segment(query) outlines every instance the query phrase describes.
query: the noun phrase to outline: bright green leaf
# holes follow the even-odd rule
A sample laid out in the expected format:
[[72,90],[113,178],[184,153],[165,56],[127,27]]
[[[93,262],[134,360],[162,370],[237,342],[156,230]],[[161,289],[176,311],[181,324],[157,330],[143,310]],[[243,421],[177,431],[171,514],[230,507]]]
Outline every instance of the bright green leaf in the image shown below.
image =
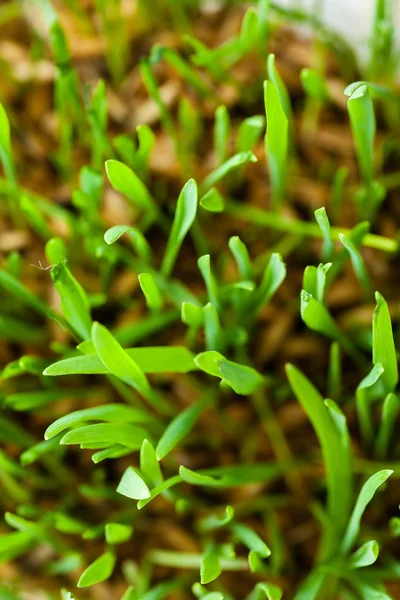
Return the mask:
[[114,569],[116,561],[116,557],[113,552],[109,551],[99,557],[85,569],[80,578],[77,585],[79,588],[92,586],[98,583],[109,579]]

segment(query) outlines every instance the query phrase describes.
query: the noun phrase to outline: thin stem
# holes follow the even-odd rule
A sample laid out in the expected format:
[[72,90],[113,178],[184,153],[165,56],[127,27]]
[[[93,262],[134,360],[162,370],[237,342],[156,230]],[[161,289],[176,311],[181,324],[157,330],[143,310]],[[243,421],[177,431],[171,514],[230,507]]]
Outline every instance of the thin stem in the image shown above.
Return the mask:
[[[203,554],[189,553],[155,549],[149,553],[148,558],[151,563],[168,567],[175,567],[181,569],[196,569],[200,568]],[[247,559],[235,558],[237,559],[220,559],[221,569],[229,571],[247,571],[249,567]]]
[[[316,223],[311,223],[286,217],[244,204],[242,205],[233,201],[229,201],[226,206],[226,212],[233,216],[255,224],[261,227],[265,227],[275,229],[280,231],[289,232],[307,237],[322,238],[322,233],[319,227]],[[368,247],[373,248],[387,252],[393,253],[398,251],[398,241],[374,234],[366,234],[363,239],[362,245]],[[335,227],[330,227],[331,238],[336,241],[340,233],[349,234],[350,230],[345,228]]]

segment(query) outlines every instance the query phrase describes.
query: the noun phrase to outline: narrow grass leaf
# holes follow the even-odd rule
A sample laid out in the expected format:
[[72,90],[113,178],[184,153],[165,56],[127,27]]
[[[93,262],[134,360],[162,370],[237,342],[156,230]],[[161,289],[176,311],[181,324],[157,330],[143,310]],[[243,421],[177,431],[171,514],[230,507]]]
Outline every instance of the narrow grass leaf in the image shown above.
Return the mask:
[[264,271],[261,283],[249,298],[249,303],[243,307],[243,316],[244,320],[253,319],[261,309],[266,306],[279,288],[286,276],[286,266],[280,254],[278,253],[273,253],[270,258]]
[[361,519],[368,504],[370,503],[380,486],[382,486],[393,473],[393,470],[386,469],[378,472],[371,476],[364,484],[360,492],[358,497],[350,519],[347,526],[346,531],[341,544],[341,552],[344,554],[350,550],[354,544],[359,534]]
[[140,449],[144,439],[148,436],[148,432],[143,428],[127,423],[100,423],[87,425],[71,430],[62,437],[60,444],[65,445],[84,444],[86,448],[102,448],[114,444],[120,444],[132,449]]
[[360,252],[352,243],[343,233],[339,233],[338,237],[340,241],[349,253],[352,264],[355,272],[363,288],[364,292],[368,295],[372,295],[372,287],[371,282],[362,257]]
[[105,536],[107,543],[113,545],[123,543],[129,540],[133,533],[133,528],[129,525],[117,523],[107,523],[105,527]]
[[148,273],[141,273],[138,277],[140,286],[146,299],[146,302],[149,309],[159,311],[163,306],[163,299],[155,279],[152,274]]
[[253,271],[247,247],[239,237],[240,236],[232,236],[229,240],[228,244],[231,251],[234,257],[240,276],[244,280],[252,280]]
[[300,77],[303,88],[308,97],[320,102],[324,102],[328,97],[328,92],[325,80],[319,72],[314,69],[308,68],[303,68],[300,73]]
[[47,242],[45,248],[46,257],[51,264],[59,263],[68,259],[68,251],[65,242],[62,238],[58,237],[51,237]]
[[250,550],[249,561],[251,570],[253,571],[252,564],[252,554],[260,558],[266,558],[271,555],[271,551],[265,543],[259,536],[258,534],[248,527],[239,523],[234,523],[230,528],[236,538]]
[[274,84],[270,81],[264,82],[264,97],[267,125],[265,140],[265,149],[267,157],[272,191],[272,206],[276,211],[282,202],[286,187],[288,151],[288,120],[280,100],[278,91]]
[[346,567],[352,570],[355,569],[367,567],[375,563],[378,557],[379,553],[379,544],[375,541],[368,541],[359,548],[352,554],[348,558],[346,561]]
[[281,588],[274,584],[270,583],[257,583],[254,588],[250,596],[249,595],[249,600],[262,600],[266,598],[269,600],[281,600],[283,596],[283,592]]
[[311,572],[302,583],[299,589],[294,597],[294,600],[316,600],[318,597],[326,579],[326,573],[318,566],[311,571]]
[[391,393],[386,396],[383,404],[381,421],[375,442],[375,454],[379,460],[384,458],[388,449],[396,423],[400,408],[400,403],[397,395]]
[[333,318],[326,307],[305,290],[302,290],[301,295],[301,316],[306,325],[312,330],[325,335],[334,340],[339,342],[343,348],[347,352],[352,356],[359,358],[359,353],[353,345],[338,328]]
[[352,578],[352,583],[354,588],[356,589],[361,600],[393,600],[393,596],[389,596],[386,592],[383,586],[379,584],[371,584],[361,580],[360,578]]
[[207,532],[224,527],[230,523],[233,519],[235,515],[235,510],[232,506],[228,505],[225,509],[222,515],[218,515],[212,514],[208,516],[201,519],[198,524],[199,530],[202,532]]
[[248,8],[245,13],[242,21],[239,39],[242,47],[243,54],[250,51],[254,47],[257,42],[258,31],[259,27],[258,12],[253,8]]
[[224,358],[224,356],[218,352],[214,351],[206,351],[195,356],[194,361],[197,367],[208,374],[216,377],[220,377],[220,373],[219,366],[221,362]]
[[229,113],[225,105],[221,105],[215,110],[214,131],[214,149],[218,165],[220,165],[227,160],[228,152],[228,143],[230,135],[230,120]]
[[364,442],[368,445],[370,445],[374,436],[374,432],[373,419],[371,413],[370,404],[371,400],[369,391],[382,377],[384,373],[384,366],[380,363],[377,362],[365,378],[359,384],[356,391],[356,405],[360,429]]
[[128,467],[124,473],[117,488],[118,493],[132,499],[139,500],[150,498],[151,495],[148,487],[138,470],[132,467]]
[[50,453],[52,454],[62,449],[59,448],[60,437],[57,436],[48,441],[47,440],[39,442],[23,452],[20,456],[20,462],[22,466],[26,466],[32,464],[37,461],[41,459]]
[[201,189],[204,193],[228,175],[232,171],[250,162],[257,162],[256,156],[250,151],[245,151],[234,155],[227,160],[216,169],[209,174],[203,181]]
[[90,311],[90,303],[84,290],[80,284],[72,274],[64,262],[61,262],[52,268],[51,275],[54,285],[61,298],[61,309],[66,320],[74,331],[80,338],[85,339],[89,338],[92,322]]
[[179,469],[179,474],[183,481],[195,486],[218,487],[219,483],[218,480],[211,476],[196,472],[187,468],[181,465]]
[[191,178],[183,188],[178,199],[173,223],[167,244],[161,267],[162,274],[167,277],[171,274],[180,248],[184,239],[194,222],[197,212],[198,196],[197,183]]
[[110,404],[103,405],[75,411],[61,417],[52,423],[46,430],[44,436],[46,440],[50,440],[67,429],[88,421],[102,421],[128,423],[144,423],[151,422],[152,418],[143,410],[121,404]]
[[157,45],[153,47],[152,51],[161,52],[163,57],[191,87],[197,91],[202,96],[208,96],[213,95],[213,90],[196,70],[181,57],[174,49],[167,47],[160,47]]
[[219,555],[217,549],[212,545],[208,550],[206,550],[202,557],[201,562],[200,574],[201,584],[205,585],[218,578],[222,571]]
[[163,477],[161,471],[155,449],[150,442],[146,439],[144,439],[141,447],[140,454],[140,470],[149,481],[151,481],[154,486],[160,485],[163,481]]
[[2,533],[0,540],[0,563],[7,562],[13,560],[30,548],[35,539],[29,532],[17,531],[10,533]]
[[238,394],[245,395],[251,395],[265,383],[263,378],[256,370],[251,367],[228,360],[221,354],[215,351],[207,351],[197,355],[194,360],[198,368],[209,374],[220,378]]
[[121,225],[117,225],[107,230],[104,235],[104,240],[109,246],[117,241],[127,232],[132,244],[139,257],[140,257],[146,262],[150,263],[152,254],[151,247],[140,230],[131,226]]
[[186,324],[189,327],[196,329],[200,328],[203,324],[204,320],[204,317],[202,309],[195,305],[189,302],[183,302],[181,308],[181,316],[182,322]]
[[1,269],[0,270],[0,287],[11,295],[24,306],[28,307],[42,315],[47,316],[49,312],[49,307],[43,301],[16,278],[12,275]]
[[328,263],[326,264],[321,264],[316,267],[312,265],[306,267],[303,278],[303,289],[309,294],[315,298],[319,303],[323,303],[327,276],[328,272],[333,263]]
[[332,218],[333,222],[336,222],[341,210],[344,198],[345,190],[345,186],[349,173],[348,167],[339,167],[335,173],[332,182],[329,205],[330,207],[330,214]]
[[360,168],[362,176],[367,185],[373,181],[373,155],[376,124],[373,105],[370,94],[366,85],[361,85],[353,92],[348,101],[348,108],[353,135],[355,145]]
[[265,117],[261,115],[256,115],[251,117],[250,117],[243,120],[238,129],[236,140],[236,152],[239,153],[253,150],[265,130]]
[[207,351],[216,351],[220,350],[221,340],[221,328],[218,313],[215,305],[210,302],[203,307],[204,322],[205,344]]
[[[188,348],[181,346],[166,346],[152,347],[133,348],[127,348],[125,351],[129,357],[133,359],[144,373],[169,373],[178,372],[185,373],[196,369],[194,362],[194,355]],[[42,373],[47,376],[55,376],[75,374],[106,374],[110,372],[98,356],[93,354],[63,359],[47,367]]]
[[138,511],[143,508],[156,497],[162,494],[172,487],[180,483],[181,483],[182,479],[180,475],[176,475],[164,481],[159,485],[153,488],[149,496],[144,499],[139,500],[137,504]]
[[280,103],[288,121],[291,122],[292,120],[292,112],[289,94],[287,89],[281,77],[280,76],[275,64],[275,54],[269,54],[267,60],[267,70],[268,78],[272,83],[278,92]]
[[332,255],[334,247],[333,242],[331,235],[331,228],[329,220],[324,207],[322,207],[314,211],[315,219],[321,230],[323,238],[322,256],[322,260],[326,261],[330,259]]
[[15,167],[12,151],[9,121],[5,110],[2,104],[0,102],[0,160],[3,166],[5,177],[11,181],[15,181],[16,178]]
[[382,375],[382,381],[386,393],[392,392],[397,384],[398,380],[398,368],[391,321],[388,305],[382,295],[376,292],[375,296],[376,302],[376,307],[373,314],[372,330],[373,334],[373,362],[375,366],[378,363],[382,364],[384,371]]
[[210,302],[214,305],[217,310],[219,309],[218,286],[216,280],[212,272],[211,268],[211,264],[210,255],[208,254],[200,257],[197,262],[200,271],[206,286],[208,298]]
[[288,364],[286,370],[290,384],[298,400],[307,414],[318,437],[323,455],[327,481],[328,495],[327,501],[329,514],[335,529],[331,531],[332,538],[327,546],[331,552],[343,532],[348,520],[352,495],[352,471],[349,463],[348,450],[342,443],[341,437],[336,426],[324,404],[323,399],[319,392],[303,374],[292,365]]
[[148,397],[151,390],[147,378],[142,370],[120,345],[111,333],[103,326],[96,322],[92,325],[92,338],[97,354],[107,369],[114,375],[131,386],[146,397]]
[[237,394],[244,395],[250,395],[259,389],[264,385],[264,379],[256,370],[251,367],[234,362],[223,358],[219,364],[220,376],[226,384],[230,386]]
[[216,213],[220,213],[224,211],[225,205],[223,197],[218,190],[213,186],[209,191],[204,194],[200,200],[200,205],[206,210],[210,212]]
[[116,160],[108,160],[105,164],[107,176],[113,188],[120,193],[127,197],[134,207],[152,213],[156,212],[155,202],[146,186],[134,172],[131,168]]
[[114,553],[109,550],[99,557],[85,569],[80,578],[77,585],[80,588],[89,587],[106,580],[112,575],[116,562],[116,557]]
[[132,453],[132,449],[126,447],[119,444],[114,444],[98,451],[94,453],[91,458],[92,462],[96,464],[108,459],[113,459],[122,457]]
[[156,447],[156,455],[158,460],[161,460],[171,452],[192,429],[202,413],[212,401],[212,395],[208,394],[202,399],[179,414],[169,423],[161,437]]
[[8,395],[5,399],[5,405],[10,408],[16,411],[33,411],[38,409],[51,403],[69,396],[72,397],[81,394],[78,390],[71,391],[54,388],[56,389],[35,390],[24,392],[19,392]]

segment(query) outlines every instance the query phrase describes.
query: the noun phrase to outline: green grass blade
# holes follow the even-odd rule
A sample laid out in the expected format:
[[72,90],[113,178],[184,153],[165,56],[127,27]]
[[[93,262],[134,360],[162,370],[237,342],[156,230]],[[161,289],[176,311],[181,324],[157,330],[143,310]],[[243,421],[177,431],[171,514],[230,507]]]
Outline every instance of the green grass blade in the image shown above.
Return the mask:
[[140,286],[145,297],[147,306],[151,310],[158,311],[162,309],[163,305],[163,299],[159,289],[155,280],[152,274],[148,273],[141,273],[138,277]]
[[149,211],[153,215],[156,211],[156,207],[155,202],[146,186],[134,172],[131,168],[116,160],[108,160],[105,164],[107,176],[113,188],[117,191],[125,196],[131,202],[134,207],[145,211]]
[[287,119],[290,124],[293,119],[292,111],[289,94],[287,89],[275,65],[275,54],[269,54],[267,61],[267,70],[268,78],[272,83],[278,92],[280,103],[282,107]]
[[356,402],[357,414],[362,437],[364,441],[367,445],[370,445],[374,436],[374,429],[370,406],[370,398],[369,389],[373,387],[384,374],[384,366],[380,363],[376,363],[367,376],[361,381],[356,390]]
[[3,166],[5,177],[12,182],[16,182],[16,173],[12,150],[11,141],[9,120],[2,104],[0,102],[0,160]]
[[50,425],[46,430],[44,436],[45,440],[50,440],[64,431],[77,425],[89,421],[102,421],[128,423],[147,423],[153,421],[153,417],[142,410],[120,404],[114,404],[110,403],[102,406],[93,407],[72,412],[59,418]]
[[283,596],[283,592],[281,588],[274,584],[270,583],[257,583],[248,599],[251,600],[264,600],[265,598],[268,600],[281,600]]
[[140,452],[140,469],[143,474],[153,485],[157,486],[163,482],[163,478],[159,463],[157,458],[155,449],[149,441],[145,439],[142,444]]
[[362,286],[364,291],[368,296],[372,295],[372,287],[371,282],[362,257],[359,251],[345,235],[339,232],[339,239],[348,252],[355,272]]
[[368,541],[355,551],[348,559],[346,563],[346,567],[352,570],[369,566],[375,563],[378,557],[379,553],[379,546],[376,541]]
[[161,267],[161,272],[166,278],[170,275],[174,267],[177,256],[184,239],[194,222],[197,212],[198,196],[197,183],[191,178],[183,188],[178,199],[173,223],[166,248]]
[[393,473],[393,470],[386,469],[378,472],[371,476],[364,484],[360,492],[358,497],[350,519],[347,526],[345,534],[341,543],[340,549],[342,554],[346,554],[352,547],[356,541],[360,530],[361,519],[368,504],[370,503],[379,487],[382,486]]
[[261,115],[257,115],[252,117],[249,117],[243,120],[238,129],[236,140],[236,152],[239,153],[248,151],[252,151],[261,137],[262,134],[265,129],[265,118]]
[[73,429],[64,435],[59,443],[62,445],[85,445],[86,448],[103,448],[117,443],[135,450],[140,448],[145,438],[148,437],[148,433],[144,428],[119,421],[118,423],[103,423],[87,425]]
[[289,132],[288,119],[282,106],[277,88],[271,81],[264,82],[264,97],[267,125],[265,140],[265,149],[267,157],[272,191],[272,206],[276,210],[280,207],[286,188],[288,153],[288,142]]
[[234,257],[240,276],[244,280],[252,280],[253,271],[248,251],[246,246],[238,236],[234,236],[229,239],[228,245]]
[[148,487],[138,470],[132,467],[128,467],[124,473],[117,488],[118,493],[129,498],[137,500],[143,500],[151,497],[151,495]]
[[219,300],[219,292],[217,283],[211,269],[211,264],[210,255],[206,255],[202,256],[198,259],[198,266],[206,286],[208,299],[214,306],[218,310],[220,305]]
[[1,269],[0,270],[0,288],[1,288],[11,295],[24,306],[28,307],[42,315],[47,316],[50,308],[14,276]]
[[352,495],[352,472],[350,464],[349,451],[347,446],[345,434],[340,434],[325,405],[322,397],[318,391],[304,375],[290,363],[286,368],[288,378],[291,386],[298,400],[307,414],[319,439],[325,465],[328,493],[327,502],[329,515],[333,525],[331,532],[331,539],[326,542],[326,554],[333,551],[346,526],[350,511]]
[[396,394],[389,393],[383,402],[381,421],[375,442],[375,454],[378,459],[383,459],[386,455],[396,423],[400,408],[400,403]]
[[72,274],[64,262],[60,262],[51,269],[51,277],[55,287],[60,296],[61,302],[61,309],[66,320],[76,334],[82,339],[89,339],[92,322],[90,311],[90,305],[86,293],[80,284]]
[[200,200],[200,205],[205,209],[210,212],[219,213],[224,211],[225,205],[223,197],[218,190],[213,186],[209,191],[204,194]]
[[201,561],[200,580],[203,585],[209,583],[219,577],[222,571],[222,568],[220,562],[219,555],[215,547],[211,546],[203,555]]
[[322,260],[326,261],[330,259],[332,255],[334,247],[332,238],[331,233],[331,226],[324,207],[322,207],[314,211],[315,218],[321,230],[323,239],[322,256]]
[[201,188],[204,192],[208,191],[213,186],[219,182],[224,178],[232,171],[248,163],[253,163],[257,162],[256,156],[251,151],[247,151],[236,154],[228,159],[206,177],[203,181]]
[[114,375],[141,393],[144,397],[148,398],[151,391],[150,386],[146,377],[142,370],[120,345],[111,333],[103,326],[96,322],[92,325],[92,340],[98,355],[106,368]]
[[116,557],[114,553],[110,551],[107,551],[88,566],[82,574],[77,584],[78,588],[89,587],[106,580],[112,575],[116,562]]
[[362,85],[353,92],[348,101],[348,108],[357,156],[362,176],[367,185],[372,183],[373,179],[373,156],[376,125],[374,110],[370,94],[366,85]]
[[[194,355],[191,351],[184,347],[176,346],[154,347],[148,347],[139,348],[129,348],[124,350],[137,364],[144,373],[171,373],[176,372],[185,373],[196,369],[193,359]],[[88,355],[68,358],[57,362],[49,366],[44,370],[43,374],[47,376],[55,376],[75,374],[106,374],[110,372],[108,369],[97,355],[87,354]]]
[[105,527],[105,535],[107,543],[113,545],[123,543],[127,541],[131,538],[133,532],[133,528],[128,525],[117,523],[107,523]]
[[394,343],[392,325],[388,306],[382,295],[376,292],[375,296],[376,302],[376,307],[373,314],[372,328],[373,336],[373,364],[382,364],[384,371],[382,375],[382,381],[384,388],[386,394],[392,392],[396,386],[399,378],[396,351]]
[[104,235],[104,240],[109,246],[117,241],[126,233],[127,233],[135,250],[139,256],[147,263],[151,263],[152,251],[150,245],[140,230],[135,227],[122,225],[117,225],[107,230]]
[[228,143],[230,135],[230,120],[229,113],[225,105],[221,105],[215,110],[214,129],[214,149],[218,166],[221,165],[228,159]]
[[193,428],[203,411],[205,410],[212,400],[212,395],[210,394],[194,404],[178,415],[170,422],[161,437],[157,445],[156,450],[157,459],[161,460],[167,456]]

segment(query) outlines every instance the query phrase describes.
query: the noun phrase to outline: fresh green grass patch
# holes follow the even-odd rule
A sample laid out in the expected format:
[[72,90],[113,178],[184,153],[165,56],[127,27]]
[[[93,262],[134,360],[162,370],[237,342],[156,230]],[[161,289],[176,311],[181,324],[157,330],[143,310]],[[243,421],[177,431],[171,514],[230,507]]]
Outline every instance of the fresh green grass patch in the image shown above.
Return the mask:
[[[50,158],[55,179],[68,197],[67,207],[31,191],[25,181],[14,108],[0,105],[0,217],[11,232],[22,231],[46,265],[31,265],[23,252],[5,250],[0,265],[1,408],[0,421],[0,480],[4,521],[0,528],[0,561],[23,566],[28,556],[39,557],[37,584],[50,598],[80,599],[80,588],[89,588],[94,599],[98,583],[124,590],[121,600],[185,599],[234,600],[239,592],[248,600],[295,598],[299,600],[392,598],[385,587],[398,577],[398,557],[389,539],[398,534],[396,487],[391,482],[399,476],[399,449],[395,435],[398,415],[398,329],[391,303],[375,290],[373,261],[391,271],[399,242],[384,226],[392,186],[398,185],[398,173],[386,173],[399,153],[398,131],[393,122],[400,106],[394,79],[391,22],[386,2],[377,1],[367,80],[350,81],[347,74],[353,63],[346,45],[314,21],[315,47],[309,51],[318,67],[304,67],[297,78],[302,101],[292,96],[268,46],[282,14],[291,24],[307,19],[302,11],[284,11],[264,0],[242,11],[240,29],[223,43],[211,49],[193,34],[200,2],[154,2],[154,11],[139,1],[135,33],[120,1],[94,3],[103,42],[103,76],[90,92],[80,81],[67,34],[50,2],[39,2],[54,63],[55,151]],[[304,166],[304,155],[324,124],[324,111],[338,111],[329,84],[328,50],[340,65],[358,171],[328,157],[322,164]],[[155,122],[119,132],[114,98],[129,89],[131,68],[138,78],[139,91],[156,111]],[[161,29],[171,31],[180,44],[155,44],[138,66],[131,64],[137,36]],[[326,208],[311,201],[304,209],[298,187],[302,168],[325,188]],[[359,317],[343,319],[332,298],[350,285],[350,304],[370,311],[372,326]],[[307,351],[298,353],[307,375],[294,363],[283,366],[284,346],[299,337]],[[76,26],[92,29],[91,16],[77,1],[65,3]],[[172,152],[171,173],[159,175],[160,141]],[[15,599],[24,590],[19,576],[0,590],[0,597]],[[248,60],[259,67],[246,87],[237,75]],[[179,86],[179,97],[174,106],[164,89],[169,78]],[[160,534],[165,524],[179,537],[176,547]],[[291,325],[275,347],[282,313]],[[263,334],[271,332],[272,356],[267,360]],[[295,415],[295,433],[285,425],[285,411]],[[118,195],[120,223],[109,216]],[[225,99],[227,88],[236,99],[235,111]]]

